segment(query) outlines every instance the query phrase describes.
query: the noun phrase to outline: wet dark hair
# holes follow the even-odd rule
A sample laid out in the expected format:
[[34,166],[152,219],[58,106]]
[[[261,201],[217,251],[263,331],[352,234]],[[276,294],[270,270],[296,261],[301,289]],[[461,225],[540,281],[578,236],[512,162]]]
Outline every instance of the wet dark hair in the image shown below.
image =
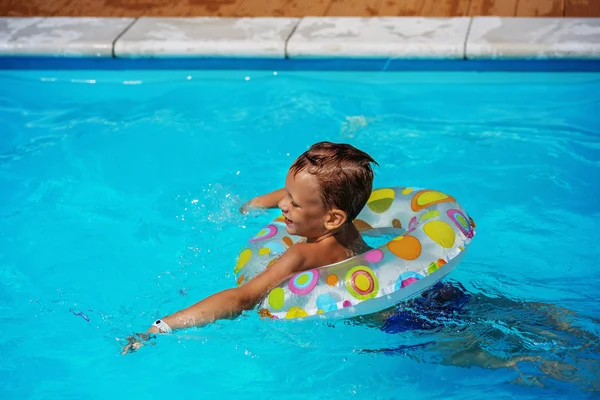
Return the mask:
[[366,153],[348,144],[340,144],[328,142],[320,142],[313,145],[305,152],[297,158],[290,168],[290,172],[295,175],[301,171],[309,173],[317,178],[321,191],[320,196],[327,210],[337,208],[347,213],[348,222],[352,222],[364,207],[371,195],[374,173],[371,167],[371,163],[378,165],[376,161]]

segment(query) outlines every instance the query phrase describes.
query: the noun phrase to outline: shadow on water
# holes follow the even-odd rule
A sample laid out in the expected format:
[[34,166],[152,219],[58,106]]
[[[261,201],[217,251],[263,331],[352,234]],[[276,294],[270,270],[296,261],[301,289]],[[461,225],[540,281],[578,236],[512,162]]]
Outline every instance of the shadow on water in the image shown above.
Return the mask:
[[587,323],[598,326],[598,320],[584,318],[567,309],[544,303],[515,301],[505,297],[492,297],[482,293],[468,293],[460,283],[449,281],[438,284],[418,297],[379,314],[354,318],[353,323],[364,323],[390,334],[407,334],[418,338],[418,343],[378,349],[364,349],[362,353],[408,357],[417,361],[469,368],[476,367],[491,369],[511,368],[517,371],[519,378],[512,383],[552,388],[561,382],[571,384],[586,392],[600,393],[600,340],[598,336],[582,327]]

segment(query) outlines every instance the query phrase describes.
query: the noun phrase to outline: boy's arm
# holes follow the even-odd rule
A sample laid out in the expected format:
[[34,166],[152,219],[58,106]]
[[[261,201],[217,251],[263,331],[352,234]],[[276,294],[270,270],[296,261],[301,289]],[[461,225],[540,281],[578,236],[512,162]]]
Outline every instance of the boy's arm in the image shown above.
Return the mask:
[[[303,243],[293,246],[284,253],[280,259],[271,267],[255,277],[242,286],[217,293],[183,310],[162,319],[173,330],[195,326],[202,326],[219,319],[230,318],[235,318],[244,310],[251,309],[275,286],[294,273],[303,269],[306,261],[303,249]],[[141,343],[131,340],[124,350],[123,354],[140,347]],[[159,333],[158,329],[153,325],[146,334]]]
[[246,203],[241,207],[240,212],[245,213],[248,211],[248,208],[262,207],[267,208],[273,208],[277,207],[278,203],[283,199],[286,193],[284,188],[265,194],[254,198],[247,203]]

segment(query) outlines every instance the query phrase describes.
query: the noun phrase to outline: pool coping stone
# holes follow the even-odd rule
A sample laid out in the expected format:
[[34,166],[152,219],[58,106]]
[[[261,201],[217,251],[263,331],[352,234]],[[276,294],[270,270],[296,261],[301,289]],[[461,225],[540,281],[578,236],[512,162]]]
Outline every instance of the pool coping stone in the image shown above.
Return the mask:
[[23,56],[88,57],[113,57],[113,50],[114,42],[129,26],[135,22],[135,18],[106,18],[84,17],[78,18],[60,17],[38,18],[0,17],[0,56]]
[[57,17],[0,17],[0,57],[85,57],[134,59],[139,58],[213,58],[314,59],[369,59],[388,60],[431,59],[496,60],[507,59],[564,60],[577,59],[600,60],[600,18],[453,17],[449,18],[407,17],[374,17],[234,18],[212,17],[174,18],[150,17],[132,18]]

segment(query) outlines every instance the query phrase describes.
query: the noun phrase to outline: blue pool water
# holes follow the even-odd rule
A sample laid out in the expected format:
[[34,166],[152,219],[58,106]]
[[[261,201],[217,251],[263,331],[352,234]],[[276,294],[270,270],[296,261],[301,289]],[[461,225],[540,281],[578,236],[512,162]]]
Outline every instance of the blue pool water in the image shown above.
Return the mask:
[[[404,72],[180,71],[38,71],[0,72],[0,355],[0,397],[4,399],[220,398],[345,399],[448,398],[592,398],[600,394],[599,214],[600,176],[600,73]],[[469,302],[449,314],[444,307],[414,311],[411,318],[430,320],[411,331],[384,331],[374,322],[263,321],[251,311],[237,319],[161,337],[135,354],[119,355],[127,335],[145,330],[155,318],[170,313],[234,284],[232,268],[243,243],[275,215],[275,211],[242,215],[237,211],[244,200],[281,186],[289,163],[311,144],[321,140],[348,142],[370,153],[378,162],[375,186],[405,185],[438,189],[454,195],[476,220],[478,233],[464,259],[446,282],[465,289]]]

